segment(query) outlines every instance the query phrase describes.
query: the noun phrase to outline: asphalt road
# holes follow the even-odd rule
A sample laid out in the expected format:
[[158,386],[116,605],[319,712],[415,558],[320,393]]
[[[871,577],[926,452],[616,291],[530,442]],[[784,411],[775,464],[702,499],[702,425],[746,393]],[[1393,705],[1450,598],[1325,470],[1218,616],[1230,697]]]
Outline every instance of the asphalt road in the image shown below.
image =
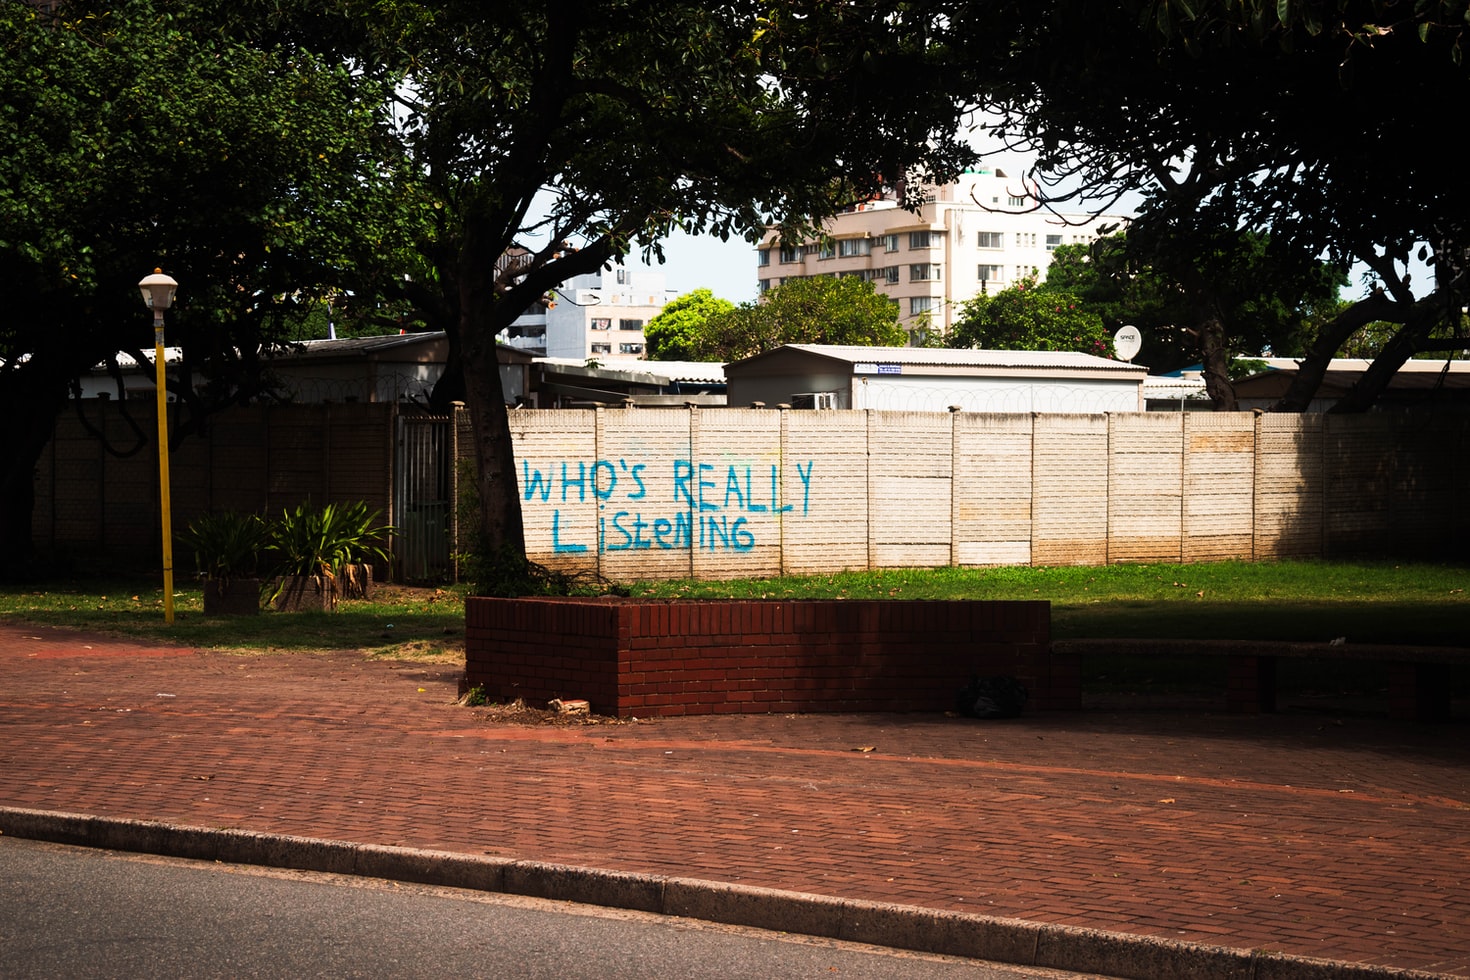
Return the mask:
[[214,977],[505,977],[528,978],[822,977],[945,980],[1008,980],[1073,976],[1045,970],[1029,970],[643,914],[356,878],[184,861],[0,838],[0,974],[7,978]]

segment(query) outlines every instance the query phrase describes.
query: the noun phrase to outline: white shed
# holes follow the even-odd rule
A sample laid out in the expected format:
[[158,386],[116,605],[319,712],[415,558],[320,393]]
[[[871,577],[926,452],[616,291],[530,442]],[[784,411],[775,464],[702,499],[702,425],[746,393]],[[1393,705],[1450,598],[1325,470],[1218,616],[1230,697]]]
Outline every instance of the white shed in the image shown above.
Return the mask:
[[1145,410],[1142,388],[1147,368],[1082,353],[791,344],[726,365],[728,405],[742,407],[758,401],[772,407],[784,403],[796,408],[868,409],[915,411],[959,410],[986,413],[1074,413],[1137,412]]

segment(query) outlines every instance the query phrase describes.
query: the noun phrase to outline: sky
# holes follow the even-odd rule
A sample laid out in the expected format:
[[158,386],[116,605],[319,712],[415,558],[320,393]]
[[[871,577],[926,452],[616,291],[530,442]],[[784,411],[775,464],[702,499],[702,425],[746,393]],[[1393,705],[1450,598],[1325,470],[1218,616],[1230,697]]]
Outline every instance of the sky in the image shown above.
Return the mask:
[[[716,296],[737,303],[755,300],[757,293],[757,270],[755,245],[738,238],[723,242],[713,235],[693,236],[677,233],[664,242],[665,262],[660,267],[654,259],[651,268],[664,274],[667,288],[681,296],[698,288],[709,288]],[[625,261],[631,267],[644,265],[636,252]]]

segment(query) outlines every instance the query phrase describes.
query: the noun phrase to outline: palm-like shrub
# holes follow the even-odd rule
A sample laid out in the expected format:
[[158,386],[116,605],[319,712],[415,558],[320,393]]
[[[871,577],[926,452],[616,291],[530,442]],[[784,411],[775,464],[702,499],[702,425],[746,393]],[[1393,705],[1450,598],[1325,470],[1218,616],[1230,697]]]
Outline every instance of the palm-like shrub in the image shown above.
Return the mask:
[[346,566],[363,562],[388,561],[387,537],[394,529],[378,522],[380,511],[370,511],[363,501],[347,503],[329,503],[318,509],[307,503],[300,504],[294,511],[287,511],[271,525],[269,544],[275,558],[277,573],[284,576],[319,576],[333,581]]
[[230,512],[203,514],[194,520],[178,536],[179,543],[193,552],[198,572],[207,578],[224,583],[232,577],[251,577],[258,573],[261,553],[266,546],[269,535],[268,525],[258,515]]

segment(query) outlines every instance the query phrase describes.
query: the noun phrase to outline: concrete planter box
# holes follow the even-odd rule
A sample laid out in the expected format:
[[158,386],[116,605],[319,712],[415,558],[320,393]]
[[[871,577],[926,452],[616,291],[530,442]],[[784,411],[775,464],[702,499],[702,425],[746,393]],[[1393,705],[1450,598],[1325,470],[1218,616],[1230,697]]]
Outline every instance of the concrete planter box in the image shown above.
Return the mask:
[[1074,671],[1052,668],[1048,602],[775,600],[654,601],[631,599],[470,598],[466,604],[466,680],[495,700],[587,699],[596,712],[624,717],[696,714],[839,711],[942,711],[954,709],[956,696],[975,676],[1011,675],[1031,691],[1029,709],[1074,708],[1080,699]]
[[334,583],[322,576],[286,576],[275,580],[272,587],[272,603],[274,610],[282,612],[313,611],[331,611],[335,609],[338,596]]
[[271,591],[273,608],[279,611],[334,611],[338,600],[342,598],[367,599],[371,597],[374,579],[371,565],[359,564],[346,567],[334,580],[321,576],[296,576],[278,577],[273,581]]
[[227,579],[206,579],[203,588],[203,614],[209,616],[259,615],[260,610],[260,597],[262,580],[254,577],[234,577]]

